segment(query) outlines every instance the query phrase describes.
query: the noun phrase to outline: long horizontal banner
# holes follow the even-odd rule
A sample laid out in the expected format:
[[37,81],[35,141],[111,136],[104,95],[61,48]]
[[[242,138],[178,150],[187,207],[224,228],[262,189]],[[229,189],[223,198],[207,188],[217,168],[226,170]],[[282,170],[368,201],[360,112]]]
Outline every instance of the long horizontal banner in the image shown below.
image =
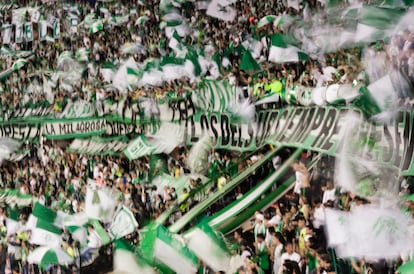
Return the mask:
[[[211,136],[215,148],[242,151],[252,151],[266,144],[284,145],[294,147],[299,147],[332,155],[337,155],[343,141],[341,137],[345,122],[343,116],[347,113],[352,112],[363,119],[363,113],[357,109],[345,107],[291,107],[283,109],[264,110],[257,113],[255,121],[251,123],[236,122],[231,114],[221,113],[204,113],[196,112],[190,100],[182,100],[178,105],[164,104],[162,114],[159,118],[160,122],[172,121],[183,124],[185,132],[185,139],[188,146],[197,142],[203,136]],[[60,139],[83,138],[97,136],[109,137],[118,136],[128,136],[134,138],[141,136],[150,136],[160,128],[149,124],[143,124],[141,119],[134,124],[115,120],[111,117],[100,118],[66,119],[52,120],[40,122],[30,121],[26,123],[18,122],[0,123],[0,137],[8,137],[20,140],[34,139],[44,136],[49,139]],[[375,159],[382,163],[400,168],[404,174],[414,174],[414,165],[412,161],[414,146],[413,110],[400,110],[393,124],[385,124],[364,122],[356,134],[360,140],[374,140],[375,144],[369,151]],[[122,152],[125,148],[123,144],[113,145],[118,151],[111,149],[114,153]],[[105,145],[99,145],[96,153],[104,153]],[[74,150],[83,150],[85,144],[73,146]],[[152,151],[138,146],[134,151]]]
[[[363,121],[363,113],[357,109],[328,107],[326,108],[312,107],[302,108],[291,108],[263,111],[257,114],[256,122],[250,124],[232,123],[231,116],[226,114],[198,114],[190,118],[187,124],[187,144],[192,145],[204,136],[211,136],[216,149],[225,149],[243,151],[249,151],[254,150],[266,144],[282,145],[292,147],[298,147],[336,156],[344,141],[343,135],[347,121],[343,119],[346,113],[352,112]],[[371,158],[387,166],[394,166],[400,169],[403,175],[414,174],[414,164],[412,160],[414,145],[413,111],[401,110],[393,124],[387,124],[363,122],[356,133],[357,140],[371,140],[376,143],[370,147],[368,141],[361,149],[371,154]]]
[[80,138],[103,135],[114,136],[120,136],[142,134],[144,133],[144,129],[142,125],[129,124],[108,120],[104,118],[88,118],[84,119],[65,119],[46,121],[39,123],[34,122],[20,123],[0,123],[0,138],[4,138],[7,137],[22,141],[36,139],[40,138],[40,136],[44,136],[49,139],[63,139]]

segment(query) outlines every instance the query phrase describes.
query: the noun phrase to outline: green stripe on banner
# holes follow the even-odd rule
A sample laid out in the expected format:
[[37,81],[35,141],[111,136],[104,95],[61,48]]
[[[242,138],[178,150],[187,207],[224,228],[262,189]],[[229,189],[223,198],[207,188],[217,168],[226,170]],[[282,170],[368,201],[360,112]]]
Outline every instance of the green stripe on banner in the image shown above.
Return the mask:
[[[251,219],[255,212],[267,208],[277,200],[287,193],[293,186],[296,179],[294,175],[288,179],[288,180],[284,182],[275,190],[270,193],[267,192],[265,198],[260,200],[256,200],[256,202],[246,209],[239,214],[226,220],[219,225],[213,226],[213,228],[218,230],[224,234],[226,234],[238,228],[245,222]],[[317,157],[308,167],[309,169],[313,168],[319,159]],[[278,180],[284,175],[280,175],[280,177],[276,179]]]
[[[208,224],[206,219],[204,219],[197,224],[197,226],[190,230],[185,236],[189,249],[197,255],[203,263],[210,267],[214,272],[224,271],[227,273],[232,273],[228,271],[231,267],[231,263],[232,257],[229,251],[223,238],[217,235],[217,234]],[[244,264],[241,261],[240,265]]]
[[188,248],[181,242],[174,238],[172,234],[163,226],[158,226],[157,231],[157,238],[155,239],[154,254],[155,258],[163,264],[167,266],[172,270],[179,274],[193,273],[197,270],[198,260],[196,256],[188,250]]
[[221,190],[214,193],[208,197],[208,198],[194,206],[192,209],[172,225],[168,228],[171,232],[176,233],[180,231],[192,220],[193,220],[202,213],[219,199],[228,193],[236,187],[242,182],[254,171],[260,167],[274,156],[279,150],[279,149],[268,152],[266,155],[265,155],[259,160],[251,166],[243,171],[231,181],[226,184]]
[[[187,251],[183,250],[183,244],[173,239],[171,234],[163,226],[151,223],[145,227],[145,231],[142,231],[139,249],[144,259],[152,265],[156,266],[162,273],[174,273],[169,269],[178,270],[174,272],[186,274],[183,270],[190,274],[195,272],[184,268],[186,264],[188,267],[188,262],[197,261],[196,257]],[[173,266],[174,262],[179,264],[177,268]],[[185,256],[188,253],[189,258]],[[182,253],[181,257],[178,253]]]

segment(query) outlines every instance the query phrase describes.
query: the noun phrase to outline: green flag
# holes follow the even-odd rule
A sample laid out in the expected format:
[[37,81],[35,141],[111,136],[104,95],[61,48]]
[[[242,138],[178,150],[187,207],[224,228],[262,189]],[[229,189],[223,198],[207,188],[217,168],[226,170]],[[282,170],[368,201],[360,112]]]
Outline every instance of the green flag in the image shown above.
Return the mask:
[[156,272],[153,267],[152,267],[143,260],[135,250],[135,248],[130,245],[127,241],[122,239],[119,239],[114,241],[115,246],[113,256],[114,256],[113,260],[114,270],[115,273],[127,273],[133,274],[137,273],[144,274],[155,274]]
[[247,72],[256,72],[261,70],[261,67],[253,57],[250,51],[249,50],[245,50],[241,60],[241,63],[239,67],[240,70],[243,70]]
[[293,62],[304,61],[307,59],[307,55],[298,48],[294,46],[287,43],[288,38],[281,34],[276,32],[271,38],[272,45],[270,49],[269,54],[268,60],[275,63],[282,63]]
[[187,247],[164,227],[161,225],[150,224],[152,225],[147,226],[147,231],[143,232],[140,244],[140,249],[145,259],[150,262],[164,265],[176,273],[181,274],[196,273],[198,266],[198,261],[196,256],[189,251]]

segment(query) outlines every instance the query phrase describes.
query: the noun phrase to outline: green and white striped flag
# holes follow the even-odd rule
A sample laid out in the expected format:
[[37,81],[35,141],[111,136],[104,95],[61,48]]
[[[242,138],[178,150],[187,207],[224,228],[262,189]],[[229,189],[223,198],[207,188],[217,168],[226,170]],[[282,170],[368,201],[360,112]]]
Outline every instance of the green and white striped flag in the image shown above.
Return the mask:
[[284,35],[279,33],[275,33],[271,38],[272,45],[270,49],[269,54],[268,60],[275,63],[281,63],[294,62],[303,61],[307,59],[307,55],[295,46],[286,43]]
[[108,234],[101,224],[98,220],[89,220],[89,225],[90,223],[93,227],[93,228],[98,235],[102,241],[102,244],[105,245],[109,244],[111,241],[111,240]]
[[90,34],[94,34],[103,30],[104,26],[103,27],[103,22],[102,20],[98,20],[94,22],[93,22],[90,27],[89,32]]
[[55,211],[43,205],[38,202],[35,202],[32,211],[32,215],[39,219],[41,219],[49,223],[54,224],[55,224],[55,220],[57,219],[58,215]]
[[119,240],[114,241],[115,246],[113,256],[113,263],[114,269],[113,274],[134,274],[138,273],[143,274],[153,274],[157,273],[154,268],[144,261],[135,250],[129,243],[122,239],[117,239]]
[[147,231],[143,232],[140,244],[140,249],[145,259],[151,263],[153,263],[167,266],[170,269],[178,274],[183,274],[196,273],[198,268],[198,261],[196,256],[190,252],[183,242],[177,238],[161,225],[156,225],[152,224],[147,227]]
[[7,189],[1,192],[0,193],[0,201],[1,203],[5,203],[9,205],[15,205],[19,207],[23,207],[31,205],[33,201],[33,197],[32,195],[22,194],[18,190],[12,189]]
[[[29,242],[32,244],[47,246],[54,247],[60,247],[62,240],[62,231],[58,227],[51,223],[42,219],[37,218],[32,215],[31,216],[34,220],[28,222],[32,223],[33,226],[31,230],[31,234]],[[30,216],[29,218],[30,221]]]
[[121,207],[120,206],[114,216],[111,226],[109,228],[109,232],[112,239],[118,239],[126,236],[134,232],[138,226],[138,224],[133,213],[132,214],[131,210],[124,206]]
[[[185,234],[184,237],[187,241],[188,248],[204,263],[216,272],[223,271],[227,273],[235,273],[239,267],[243,265],[243,260],[236,260],[232,257],[223,239],[208,225],[208,219],[203,219],[192,229]],[[234,264],[235,261],[238,263]]]
[[82,248],[83,247],[87,245],[87,231],[86,227],[78,225],[76,226],[69,226],[64,228],[71,234],[71,235],[73,239],[74,240],[79,242]]
[[85,212],[81,212],[79,213],[65,216],[63,219],[63,225],[66,230],[71,234],[73,239],[80,242],[81,246],[86,246],[87,244],[87,225],[89,220]]
[[18,232],[20,228],[19,217],[19,213],[17,209],[12,207],[8,213],[8,217],[6,220],[7,237],[8,236],[13,235]]
[[217,80],[206,80],[202,83],[202,87],[196,91],[192,93],[192,99],[196,107],[197,107],[203,110],[221,112],[225,111],[229,107],[236,102],[236,91],[234,87],[230,85],[227,80],[215,81]]
[[399,19],[405,14],[405,10],[403,9],[384,8],[376,6],[370,5],[366,5],[359,10],[359,18],[357,27],[355,35],[355,42],[372,42],[383,39],[392,28],[397,24]]

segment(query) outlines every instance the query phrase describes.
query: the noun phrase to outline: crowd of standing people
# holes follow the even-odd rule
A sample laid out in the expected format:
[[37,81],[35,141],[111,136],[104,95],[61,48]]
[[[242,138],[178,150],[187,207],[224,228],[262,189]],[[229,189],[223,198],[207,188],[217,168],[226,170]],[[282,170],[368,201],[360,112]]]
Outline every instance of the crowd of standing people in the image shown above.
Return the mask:
[[[123,101],[133,104],[143,97],[162,99],[173,94],[177,97],[198,86],[185,77],[164,83],[160,86],[144,86],[124,94],[109,87],[101,71],[106,64],[118,66],[132,56],[137,63],[172,54],[173,50],[168,44],[166,35],[160,27],[162,21],[160,1],[151,0],[139,1],[122,0],[112,2],[78,1],[74,3],[70,1],[20,1],[11,8],[0,11],[2,25],[12,23],[12,10],[19,7],[37,6],[44,17],[66,18],[74,11],[80,23],[92,12],[99,18],[106,18],[128,16],[127,21],[119,25],[105,26],[103,31],[92,33],[78,25],[75,29],[63,20],[60,27],[60,35],[49,40],[3,44],[0,65],[2,71],[9,69],[16,60],[16,52],[33,52],[35,56],[21,69],[13,72],[0,83],[0,106],[3,112],[38,107],[50,108],[57,116],[68,103],[80,100],[95,102],[100,100]],[[227,79],[235,86],[249,87],[247,96],[257,100],[272,92],[271,82],[279,81],[284,89],[297,86],[318,87],[337,83],[352,84],[358,81],[366,85],[382,76],[385,69],[391,67],[399,69],[410,81],[414,83],[414,31],[408,29],[394,36],[388,43],[372,44],[364,49],[357,47],[324,54],[317,60],[308,59],[301,62],[271,65],[266,59],[269,49],[266,45],[266,37],[281,30],[269,24],[262,28],[256,27],[260,19],[271,14],[301,16],[305,9],[315,13],[324,11],[324,1],[314,0],[295,8],[288,5],[288,1],[237,1],[234,5],[237,15],[234,22],[225,22],[209,16],[192,1],[182,3],[181,15],[194,31],[186,37],[186,44],[193,47],[211,46],[220,58],[218,75],[206,70],[200,78]],[[301,160],[292,165],[296,180],[293,190],[264,212],[257,212],[252,230],[246,231],[239,229],[234,233],[235,247],[233,252],[242,256],[246,263],[238,273],[394,273],[398,265],[409,260],[414,254],[404,254],[399,261],[342,260],[336,257],[333,249],[328,248],[324,230],[325,221],[324,208],[337,208],[347,211],[369,201],[352,193],[342,191],[334,185],[333,159],[328,157],[323,159],[315,170],[308,170],[306,165],[312,157],[310,153],[303,155]],[[99,185],[116,190],[118,203],[131,209],[140,226],[154,220],[179,199],[184,199],[202,183],[199,178],[191,178],[179,194],[174,186],[168,185],[160,187],[152,184],[153,175],[149,156],[131,161],[122,156],[93,156],[67,152],[63,143],[47,141],[38,146],[27,144],[28,155],[16,163],[4,162],[1,167],[0,186],[2,190],[17,189],[21,195],[33,195],[33,201],[54,209],[73,214],[81,212],[84,207],[87,181],[93,179]],[[11,213],[7,204],[3,204],[0,210],[3,237],[0,246],[0,273],[34,273],[34,267],[28,265],[27,256],[33,247],[27,242],[29,235],[23,229],[31,210],[30,206],[23,208],[19,217],[22,231],[11,236],[3,229]],[[206,163],[209,167],[206,176],[214,182],[204,194],[179,205],[179,210],[167,221],[171,224],[206,196],[221,188],[252,162],[253,157],[245,159],[238,153],[214,151]],[[58,80],[51,93],[44,88],[52,72],[58,69],[58,59],[63,51],[74,51],[86,48],[90,53],[80,80],[69,88]],[[240,71],[241,57],[237,49],[243,41],[251,38],[261,42],[262,48],[257,59],[263,69],[253,72]],[[186,167],[187,148],[180,148],[164,158],[169,176],[179,178],[190,174]],[[229,201],[219,201],[217,209],[240,197],[263,178],[257,176],[248,179],[244,189],[237,188]],[[62,247],[73,257],[78,257],[76,242],[68,236]],[[89,242],[91,247],[101,246],[92,227],[88,227],[90,233]],[[133,53],[126,53],[120,49],[129,44],[141,44],[140,49]],[[403,201],[408,216],[414,216],[413,201]],[[407,194],[413,193],[413,185],[409,180],[401,188],[401,192]],[[73,271],[69,266],[49,269],[52,273]],[[365,64],[376,64],[377,73],[367,73]],[[106,258],[112,256],[105,251],[101,255]],[[223,64],[223,56],[228,57],[228,64]],[[263,154],[257,151],[254,162]],[[409,98],[409,94],[402,94],[401,99]],[[145,17],[145,23],[135,23]],[[134,243],[136,234],[129,239]],[[95,273],[105,270],[94,268]]]

